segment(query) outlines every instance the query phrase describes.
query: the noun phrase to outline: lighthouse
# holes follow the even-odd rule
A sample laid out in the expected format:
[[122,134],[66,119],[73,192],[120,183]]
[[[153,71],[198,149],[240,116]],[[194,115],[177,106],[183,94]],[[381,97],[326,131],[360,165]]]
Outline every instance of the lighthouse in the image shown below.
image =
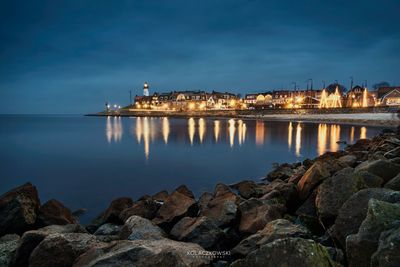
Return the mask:
[[145,82],[143,88],[143,95],[145,96],[149,96],[149,87],[147,82]]

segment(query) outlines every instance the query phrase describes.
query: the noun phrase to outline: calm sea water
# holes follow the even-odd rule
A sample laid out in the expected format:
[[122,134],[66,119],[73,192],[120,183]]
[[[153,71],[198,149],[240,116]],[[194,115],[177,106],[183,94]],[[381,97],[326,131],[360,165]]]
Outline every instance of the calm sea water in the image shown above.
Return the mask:
[[67,116],[1,116],[0,121],[0,173],[0,194],[12,188],[28,181],[37,186],[42,202],[55,197],[71,209],[87,208],[88,212],[82,219],[85,223],[106,208],[112,199],[122,196],[129,196],[135,199],[145,194],[153,194],[164,189],[171,190],[184,183],[198,196],[205,191],[212,191],[216,183],[221,182],[228,184],[244,179],[252,179],[257,180],[265,175],[271,168],[273,163],[302,161],[306,158],[312,158],[327,151],[334,151],[340,149],[337,140],[344,140],[351,143],[360,138],[372,137],[382,129],[375,127],[369,127],[291,122],[270,122],[230,119],[212,119],[130,118]]

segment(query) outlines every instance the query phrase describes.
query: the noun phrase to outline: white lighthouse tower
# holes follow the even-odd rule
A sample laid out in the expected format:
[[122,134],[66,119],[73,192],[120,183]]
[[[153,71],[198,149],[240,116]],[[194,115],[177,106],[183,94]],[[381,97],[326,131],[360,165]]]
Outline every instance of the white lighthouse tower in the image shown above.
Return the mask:
[[145,82],[143,88],[143,95],[145,96],[149,96],[149,87],[147,82]]

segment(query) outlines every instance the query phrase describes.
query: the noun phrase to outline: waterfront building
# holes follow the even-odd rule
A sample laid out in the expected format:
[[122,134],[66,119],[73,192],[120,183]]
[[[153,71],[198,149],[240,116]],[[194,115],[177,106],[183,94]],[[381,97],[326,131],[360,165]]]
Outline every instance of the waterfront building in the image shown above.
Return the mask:
[[386,106],[400,106],[400,89],[399,85],[394,87],[382,87],[378,88],[377,93],[377,101],[379,105]]
[[375,106],[376,92],[374,91],[370,91],[365,87],[363,87],[356,85],[346,93],[346,95],[344,98],[344,106],[347,107],[353,108],[362,107],[370,107]]

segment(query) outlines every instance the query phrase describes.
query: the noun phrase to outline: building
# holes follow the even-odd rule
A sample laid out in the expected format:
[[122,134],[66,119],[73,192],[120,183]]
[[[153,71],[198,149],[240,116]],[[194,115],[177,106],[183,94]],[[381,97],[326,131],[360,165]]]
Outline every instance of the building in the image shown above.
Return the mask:
[[400,106],[400,87],[396,86],[397,87],[382,87],[378,88],[377,93],[377,101],[379,105],[386,106]]

